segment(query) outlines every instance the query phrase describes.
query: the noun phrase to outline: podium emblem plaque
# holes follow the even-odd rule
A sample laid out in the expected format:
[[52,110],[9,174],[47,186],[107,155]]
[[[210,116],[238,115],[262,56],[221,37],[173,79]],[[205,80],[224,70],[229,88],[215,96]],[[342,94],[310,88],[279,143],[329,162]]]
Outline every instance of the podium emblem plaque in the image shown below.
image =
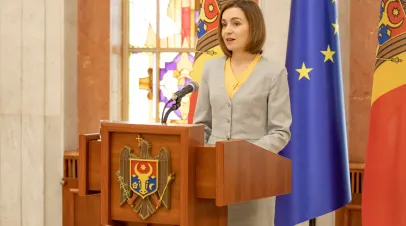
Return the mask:
[[151,155],[152,146],[150,142],[140,137],[136,139],[139,141],[140,155],[138,156],[134,153],[131,147],[126,146],[121,150],[120,157],[120,167],[116,174],[120,188],[120,206],[123,206],[127,203],[144,220],[151,216],[163,205],[166,209],[170,210],[170,186],[175,178],[175,174],[170,172],[171,170],[170,163],[171,165],[170,152],[166,147],[162,147],[159,151],[157,156],[153,157]]

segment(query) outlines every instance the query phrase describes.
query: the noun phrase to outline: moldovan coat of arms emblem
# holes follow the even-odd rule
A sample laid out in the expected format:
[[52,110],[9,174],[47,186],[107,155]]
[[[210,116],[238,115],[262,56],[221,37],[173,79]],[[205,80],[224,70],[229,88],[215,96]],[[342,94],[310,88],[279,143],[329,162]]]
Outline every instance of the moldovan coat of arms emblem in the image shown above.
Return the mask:
[[138,213],[140,217],[144,220],[148,218],[158,210],[163,205],[168,209],[170,209],[170,185],[175,178],[175,174],[170,172],[170,153],[166,147],[162,147],[157,156],[153,157],[151,155],[151,151],[152,147],[151,143],[144,139],[138,137],[140,152],[140,157],[133,153],[131,147],[125,145],[120,154],[120,168],[116,173],[120,187],[120,205],[122,206],[126,203],[132,207],[134,211]]

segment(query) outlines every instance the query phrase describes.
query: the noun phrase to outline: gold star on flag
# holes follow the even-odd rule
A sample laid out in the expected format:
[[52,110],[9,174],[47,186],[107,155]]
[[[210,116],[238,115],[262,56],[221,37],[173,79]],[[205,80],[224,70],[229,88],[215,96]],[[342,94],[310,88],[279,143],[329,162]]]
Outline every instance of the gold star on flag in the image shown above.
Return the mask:
[[336,22],[337,23],[333,23],[332,25],[334,28],[334,34],[337,34],[338,32],[338,23]]
[[335,3],[336,0],[332,0],[332,3]]
[[335,51],[331,51],[329,44],[326,51],[321,51],[325,56],[324,62],[328,61],[326,60],[332,60],[330,61],[334,63],[333,56],[335,53]]
[[300,80],[305,77],[306,78],[309,80],[310,80],[309,73],[309,72],[313,70],[313,68],[306,68],[304,61],[302,64],[302,68],[298,69],[296,69],[297,73],[298,71],[300,75],[299,76],[299,80]]

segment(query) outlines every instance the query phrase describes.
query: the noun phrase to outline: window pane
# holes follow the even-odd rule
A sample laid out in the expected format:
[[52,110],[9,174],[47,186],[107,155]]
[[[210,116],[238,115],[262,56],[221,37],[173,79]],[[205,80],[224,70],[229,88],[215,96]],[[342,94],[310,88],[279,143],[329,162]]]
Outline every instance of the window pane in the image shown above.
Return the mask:
[[139,48],[152,48],[156,47],[156,11],[157,11],[156,0],[129,0],[129,43],[130,47]]
[[[160,91],[159,96],[160,100],[159,107],[161,113],[165,104],[172,96],[172,94],[182,88],[189,83],[191,79],[191,75],[192,67],[194,59],[194,53],[160,53]],[[191,94],[190,94],[182,98],[181,107],[177,111],[173,111],[169,116],[167,122],[176,123],[187,123],[187,117],[189,109],[190,98]],[[168,108],[171,106],[170,104]]]
[[195,0],[160,0],[160,40],[160,48],[194,48],[196,39],[195,37],[197,18],[195,8]]
[[155,86],[156,77],[155,73],[156,58],[154,53],[131,53],[129,59],[129,120],[138,123],[148,123],[155,122],[156,103],[157,103],[156,95],[153,94],[157,92]]

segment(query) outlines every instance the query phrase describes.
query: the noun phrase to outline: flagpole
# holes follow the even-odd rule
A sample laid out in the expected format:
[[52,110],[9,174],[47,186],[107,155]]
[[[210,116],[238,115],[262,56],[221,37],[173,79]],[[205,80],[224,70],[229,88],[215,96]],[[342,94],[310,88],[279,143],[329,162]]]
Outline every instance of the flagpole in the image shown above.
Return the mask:
[[316,219],[314,218],[309,221],[309,226],[316,226]]

